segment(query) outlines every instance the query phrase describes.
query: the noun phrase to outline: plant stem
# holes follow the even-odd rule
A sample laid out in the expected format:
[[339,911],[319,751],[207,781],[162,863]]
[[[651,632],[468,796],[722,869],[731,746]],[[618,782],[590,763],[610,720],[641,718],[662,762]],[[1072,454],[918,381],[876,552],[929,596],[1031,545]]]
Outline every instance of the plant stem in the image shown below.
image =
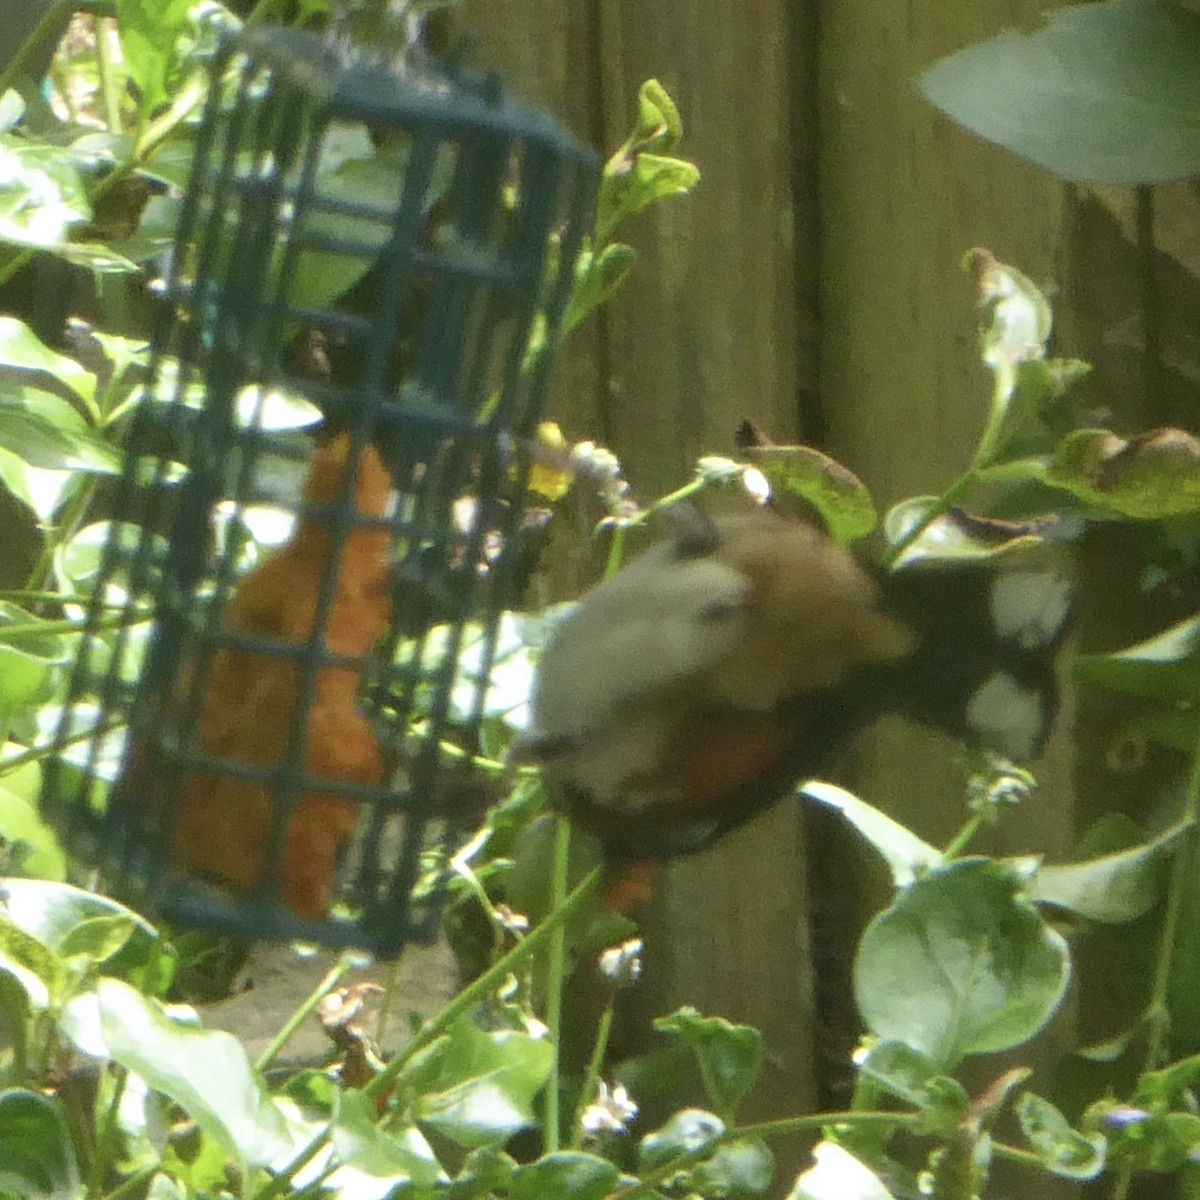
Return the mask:
[[114,1083],[112,1098],[105,1114],[103,1124],[99,1132],[94,1154],[90,1168],[86,1191],[88,1197],[99,1197],[101,1193],[101,1185],[110,1165],[109,1159],[118,1131],[118,1112],[128,1078],[128,1072],[120,1067]]
[[1192,759],[1180,822],[1184,830],[1175,849],[1168,889],[1152,990],[1147,1012],[1149,1031],[1145,1061],[1148,1070],[1159,1068],[1164,1052],[1169,1018],[1168,997],[1177,938],[1186,896],[1194,889],[1193,874],[1197,857],[1198,831],[1197,822],[1200,817],[1200,743]]
[[942,859],[948,862],[962,855],[986,821],[985,817],[979,814],[972,814],[942,852]]
[[[365,1086],[363,1094],[373,1097],[389,1090],[414,1057],[437,1039],[452,1025],[496,988],[519,964],[541,949],[557,928],[572,918],[598,885],[601,873],[597,867],[582,880],[559,907],[550,913],[542,923],[455,997],[398,1052],[383,1071]],[[292,1179],[328,1144],[331,1128],[327,1126],[310,1140],[280,1174],[271,1179],[257,1194],[257,1200],[271,1200],[291,1190]]]
[[[566,946],[564,925],[560,924],[551,935],[547,952],[546,968],[546,1022],[553,1055],[549,1082],[546,1089],[543,1128],[543,1151],[547,1154],[556,1152],[560,1147],[559,1049],[561,1037]],[[556,817],[552,865],[550,904],[551,912],[556,910],[564,903],[567,892],[571,826],[565,816]]]
[[95,17],[93,26],[97,55],[97,62],[100,79],[100,87],[106,123],[110,133],[115,135],[121,132],[120,100],[117,91],[111,41],[113,31],[107,24],[105,18]]
[[102,1200],[124,1200],[139,1193],[154,1175],[158,1173],[162,1163],[157,1162],[142,1169],[130,1176],[105,1196]]
[[354,956],[344,954],[326,974],[313,991],[290,1017],[254,1064],[256,1071],[264,1072],[286,1044],[323,999],[339,985],[355,964]]
[[574,1151],[580,1148],[583,1136],[583,1115],[595,1096],[609,1042],[615,1007],[615,993],[610,998],[601,1015],[592,1054],[589,1061],[585,1078],[574,1113],[569,1147]]

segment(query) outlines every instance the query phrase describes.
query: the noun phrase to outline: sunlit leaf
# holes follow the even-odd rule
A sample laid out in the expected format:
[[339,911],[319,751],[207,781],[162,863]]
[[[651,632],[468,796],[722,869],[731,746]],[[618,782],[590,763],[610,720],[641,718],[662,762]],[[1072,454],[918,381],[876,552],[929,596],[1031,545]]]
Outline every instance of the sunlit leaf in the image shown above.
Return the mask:
[[26,1089],[13,1089],[0,1093],[0,1190],[30,1200],[77,1200],[82,1191],[79,1171],[67,1124],[57,1100]]
[[164,103],[177,80],[182,66],[179,41],[188,26],[193,0],[116,0],[117,25],[123,57],[130,75],[140,91],[142,111],[149,115]]
[[89,220],[92,215],[85,188],[75,167],[59,148],[28,143],[11,135],[0,135],[0,239],[27,247],[51,249],[61,246],[73,225]]
[[178,1023],[167,1015],[162,1006],[117,979],[102,979],[97,983],[102,1033],[111,1059],[144,1077],[151,1086],[174,1101],[230,1154],[252,1165],[263,1166],[287,1153],[291,1144],[284,1118],[252,1071],[243,1045],[230,1034]]
[[1154,0],[1137,3],[1085,4],[1051,12],[1045,27],[1031,34],[1008,32],[943,59],[923,73],[917,83],[926,98],[968,129],[1068,179],[1119,184],[1151,184],[1198,174],[1200,165],[1200,16],[1181,6]]
[[45,345],[24,322],[9,316],[0,316],[0,364],[27,372],[42,372],[55,378],[86,402],[92,412],[96,414],[95,399],[97,377],[74,359],[57,353]]
[[774,1157],[764,1141],[748,1138],[729,1142],[719,1147],[712,1156],[688,1173],[687,1187],[706,1197],[760,1195],[769,1189],[773,1181],[775,1165]]
[[776,491],[789,492],[810,504],[818,511],[835,540],[847,544],[867,535],[877,525],[877,515],[869,491],[855,475],[835,460],[815,449],[805,446],[764,446],[745,448],[740,455],[761,471]]
[[718,1141],[725,1133],[726,1125],[716,1115],[697,1109],[683,1109],[672,1116],[666,1124],[643,1138],[639,1148],[638,1163],[640,1172],[645,1173],[683,1154],[695,1154]]
[[878,1176],[840,1145],[830,1142],[821,1142],[813,1150],[815,1164],[799,1176],[786,1200],[893,1200],[893,1197]]
[[384,1197],[399,1184],[410,1183],[425,1186],[432,1185],[444,1178],[438,1161],[424,1136],[416,1128],[380,1129],[372,1101],[360,1091],[345,1090],[338,1093],[331,1130],[332,1147],[342,1165],[330,1181],[330,1186],[363,1200],[373,1196]]
[[800,793],[842,814],[846,819],[883,858],[889,867],[896,886],[905,886],[918,876],[941,862],[941,853],[888,815],[859,799],[849,792],[835,785],[811,780],[803,786]]
[[1152,841],[1127,849],[1079,862],[1041,866],[1031,884],[1030,895],[1032,899],[1070,910],[1090,920],[1102,922],[1120,922],[1132,920],[1149,911],[1161,898],[1164,881],[1163,868],[1167,852],[1184,831],[1177,826]]

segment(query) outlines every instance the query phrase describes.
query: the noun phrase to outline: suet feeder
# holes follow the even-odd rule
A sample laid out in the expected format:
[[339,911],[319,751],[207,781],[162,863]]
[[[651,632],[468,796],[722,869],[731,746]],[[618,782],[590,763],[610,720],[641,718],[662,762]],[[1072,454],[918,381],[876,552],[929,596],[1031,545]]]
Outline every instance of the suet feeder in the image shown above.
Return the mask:
[[76,851],[96,862],[114,886],[173,922],[256,939],[299,938],[390,954],[433,933],[436,903],[413,896],[426,850],[480,815],[457,804],[476,749],[500,614],[518,598],[525,480],[554,346],[594,198],[598,164],[543,115],[511,104],[495,82],[350,58],[323,40],[296,32],[250,30],[218,51],[168,276],[148,382],[128,429],[126,467],[115,491],[46,786],[45,807]]

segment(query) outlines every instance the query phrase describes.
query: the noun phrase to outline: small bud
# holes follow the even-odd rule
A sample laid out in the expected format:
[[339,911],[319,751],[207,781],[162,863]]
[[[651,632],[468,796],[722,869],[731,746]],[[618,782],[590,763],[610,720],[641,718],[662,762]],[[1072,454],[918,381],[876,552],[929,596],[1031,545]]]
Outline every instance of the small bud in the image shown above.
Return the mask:
[[601,953],[599,960],[599,969],[602,976],[616,987],[626,987],[637,983],[640,978],[642,970],[641,956],[644,946],[642,938],[632,938]]
[[585,1108],[581,1117],[581,1124],[584,1132],[594,1136],[605,1132],[622,1134],[627,1132],[627,1125],[638,1116],[638,1106],[630,1098],[624,1086],[618,1084],[610,1091],[605,1081],[598,1081],[595,1100]]

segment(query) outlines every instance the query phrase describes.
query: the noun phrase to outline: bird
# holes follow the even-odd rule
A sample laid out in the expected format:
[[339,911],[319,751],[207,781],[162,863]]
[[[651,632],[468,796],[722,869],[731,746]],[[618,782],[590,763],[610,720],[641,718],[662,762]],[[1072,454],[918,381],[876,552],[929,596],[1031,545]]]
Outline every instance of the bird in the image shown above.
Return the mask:
[[[289,540],[242,579],[228,601],[208,672],[189,665],[181,674],[175,707],[181,713],[194,686],[204,688],[194,735],[195,750],[220,762],[183,774],[171,843],[173,863],[237,894],[259,885],[265,846],[281,790],[280,778],[245,778],[236,772],[242,766],[283,772],[305,671],[295,648],[310,645],[316,631],[318,662],[312,682],[311,704],[303,718],[303,776],[289,815],[278,881],[279,900],[301,917],[324,918],[330,906],[338,855],[357,823],[358,803],[345,795],[321,789],[321,780],[379,787],[385,770],[378,737],[358,705],[364,666],[389,627],[392,536],[385,522],[394,501],[391,476],[370,443],[354,456],[349,432],[312,451],[300,512]],[[343,540],[332,524],[351,469],[355,517]],[[322,588],[332,572],[332,595],[318,631]],[[264,639],[262,647],[247,648],[238,638]]]
[[551,801],[600,840],[610,863],[645,863],[702,850],[825,767],[837,746],[885,712],[899,711],[1016,761],[1034,759],[1043,746],[1057,701],[1054,659],[1068,625],[1071,583],[1059,564],[1015,555],[966,564],[933,561],[888,572],[869,570],[820,526],[764,509],[706,520],[659,542],[582,597],[549,637],[537,667],[531,698],[532,719],[518,756],[539,767]]

